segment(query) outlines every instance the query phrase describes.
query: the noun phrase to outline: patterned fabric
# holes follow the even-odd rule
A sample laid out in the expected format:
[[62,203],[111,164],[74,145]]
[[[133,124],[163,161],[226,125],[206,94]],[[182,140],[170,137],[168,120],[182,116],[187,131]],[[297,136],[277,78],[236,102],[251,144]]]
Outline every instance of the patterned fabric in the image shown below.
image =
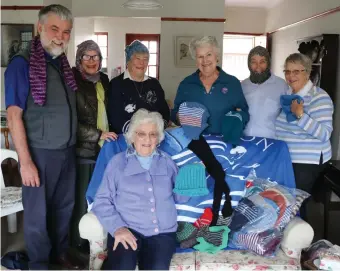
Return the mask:
[[[47,75],[47,70],[45,58],[45,51],[42,46],[40,39],[37,35],[31,42],[31,47],[29,63],[29,75],[30,87],[34,101],[37,105],[44,106],[46,99]],[[63,75],[65,82],[72,90],[77,91],[77,86],[73,74],[67,59],[66,55],[63,53],[60,57]]]
[[1,208],[11,207],[12,206],[18,203],[22,202],[22,188],[20,187],[6,187],[1,189]]
[[[78,45],[77,47],[76,58],[76,67],[80,72],[85,79],[91,82],[96,83],[100,80],[100,75],[99,71],[101,70],[102,64],[102,56],[101,51],[97,43],[92,40],[86,40]],[[83,55],[89,51],[96,51],[97,53],[100,57],[100,61],[97,73],[93,74],[87,74],[82,67],[81,62]]]
[[261,209],[256,206],[255,206],[253,202],[246,198],[243,198],[239,203],[235,209],[233,214],[231,218],[232,220],[229,226],[229,228],[233,231],[237,231],[241,229],[243,227],[249,222],[251,222],[257,220],[261,215],[262,214]]
[[205,175],[205,167],[200,163],[186,165],[180,168],[178,173],[176,177],[175,187],[173,190],[174,193],[186,196],[203,196],[209,194],[209,190],[207,188],[207,183]]
[[197,234],[197,237],[202,237],[208,242],[214,245],[215,246],[219,246],[222,244],[223,232],[223,226],[213,226],[216,227],[220,227],[220,231],[210,231],[210,227],[209,226],[205,226],[201,228],[200,229]]
[[218,221],[217,219],[217,224],[215,225],[220,226],[229,226],[231,222],[231,217],[226,217],[224,218],[223,216],[219,216]]
[[331,159],[332,151],[330,141],[330,137],[333,130],[332,117],[334,109],[333,102],[327,93],[320,88],[314,86],[303,96],[304,102],[304,113],[301,118],[292,122],[287,121],[285,112],[281,111],[280,115],[277,118],[275,122],[277,139],[281,140],[286,142],[289,148],[291,159],[293,163],[315,164],[319,164],[321,153],[323,154],[323,161],[324,163]]
[[266,231],[258,233],[250,233],[246,234],[241,232],[232,234],[231,238],[233,241],[232,243],[238,248],[244,249],[248,249],[262,256],[272,256],[276,251],[280,243],[283,236],[282,232],[276,229],[271,229]]
[[202,252],[212,253],[213,254],[227,247],[228,243],[228,235],[230,231],[230,229],[226,226],[217,226],[209,227],[207,226],[200,229],[197,240],[200,243],[196,245],[195,244],[194,249],[195,249]]
[[199,230],[190,223],[186,222],[178,222],[178,226],[177,230],[176,235],[177,242],[181,243],[182,242],[189,239],[193,238],[197,238],[196,237],[198,231]]
[[213,217],[212,209],[210,208],[206,208],[205,207],[204,212],[201,217],[197,219],[194,223],[194,225],[196,228],[200,228],[207,225],[210,225],[211,222]]
[[190,139],[198,139],[200,135],[205,129],[208,126],[207,121],[208,117],[210,116],[205,106],[198,103],[192,102],[183,102],[179,107],[178,115],[180,123],[184,131],[184,134]]

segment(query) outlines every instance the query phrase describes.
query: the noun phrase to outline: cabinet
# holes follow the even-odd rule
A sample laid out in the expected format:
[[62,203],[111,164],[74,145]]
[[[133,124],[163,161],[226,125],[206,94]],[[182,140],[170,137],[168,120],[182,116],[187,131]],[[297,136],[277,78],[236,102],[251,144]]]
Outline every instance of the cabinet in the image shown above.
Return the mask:
[[303,54],[308,55],[312,59],[313,63],[312,70],[310,78],[313,83],[326,91],[335,103],[336,88],[338,72],[339,50],[339,34],[322,34],[322,35],[304,38],[298,40],[298,51]]

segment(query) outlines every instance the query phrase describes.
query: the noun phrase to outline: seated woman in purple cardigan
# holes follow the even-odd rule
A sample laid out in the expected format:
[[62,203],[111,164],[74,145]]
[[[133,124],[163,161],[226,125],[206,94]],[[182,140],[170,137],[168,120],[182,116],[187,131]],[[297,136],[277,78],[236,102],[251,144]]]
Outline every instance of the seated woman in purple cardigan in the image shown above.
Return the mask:
[[[103,268],[111,270],[135,270],[137,262],[140,270],[164,270],[169,269],[171,259],[175,250],[176,245],[177,213],[175,205],[175,195],[173,191],[175,180],[178,170],[176,165],[167,154],[157,149],[157,145],[164,139],[164,123],[161,115],[156,112],[150,112],[144,109],[140,109],[133,116],[128,130],[125,136],[127,141],[131,146],[124,152],[115,155],[107,165],[102,182],[94,201],[93,211],[104,228],[108,233],[108,259]],[[176,195],[176,201],[185,201],[189,198]]]

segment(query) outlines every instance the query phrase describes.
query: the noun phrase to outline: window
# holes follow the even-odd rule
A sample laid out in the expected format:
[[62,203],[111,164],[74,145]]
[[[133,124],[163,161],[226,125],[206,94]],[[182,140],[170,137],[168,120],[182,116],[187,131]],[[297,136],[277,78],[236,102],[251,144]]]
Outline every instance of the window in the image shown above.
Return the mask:
[[237,35],[233,34],[225,34],[223,38],[223,54],[222,67],[225,72],[235,76],[240,80],[246,79],[250,74],[248,67],[248,55],[250,50],[256,46],[260,45],[261,46],[266,47],[266,36]]
[[159,79],[159,57],[160,39],[160,35],[158,34],[126,34],[126,45],[132,44],[131,43],[135,40],[139,40],[148,48],[150,55],[148,67],[146,73],[148,76],[153,77]]
[[32,39],[32,32],[30,32],[22,31],[21,33],[20,31],[21,39],[21,49],[23,49],[27,48],[29,41],[33,40]]
[[102,55],[103,59],[102,60],[102,70],[103,72],[107,72],[108,52],[108,32],[95,32],[94,36],[94,40],[98,45],[100,48]]

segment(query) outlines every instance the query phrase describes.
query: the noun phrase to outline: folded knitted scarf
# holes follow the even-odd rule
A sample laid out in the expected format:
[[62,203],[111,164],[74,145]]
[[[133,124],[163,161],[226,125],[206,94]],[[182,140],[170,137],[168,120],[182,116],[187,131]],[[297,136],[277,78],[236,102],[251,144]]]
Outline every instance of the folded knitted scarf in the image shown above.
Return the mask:
[[280,103],[283,111],[285,112],[287,121],[290,122],[294,121],[298,118],[291,112],[291,105],[294,100],[297,100],[299,104],[300,103],[304,101],[302,97],[298,95],[281,95],[280,98]]
[[[31,43],[29,65],[29,78],[30,86],[33,98],[35,103],[41,106],[45,105],[46,99],[47,75],[47,70],[45,58],[45,51],[41,43],[39,36],[36,36]],[[77,86],[71,69],[66,56],[64,53],[60,56],[61,68],[65,82],[73,91],[77,91]]]

